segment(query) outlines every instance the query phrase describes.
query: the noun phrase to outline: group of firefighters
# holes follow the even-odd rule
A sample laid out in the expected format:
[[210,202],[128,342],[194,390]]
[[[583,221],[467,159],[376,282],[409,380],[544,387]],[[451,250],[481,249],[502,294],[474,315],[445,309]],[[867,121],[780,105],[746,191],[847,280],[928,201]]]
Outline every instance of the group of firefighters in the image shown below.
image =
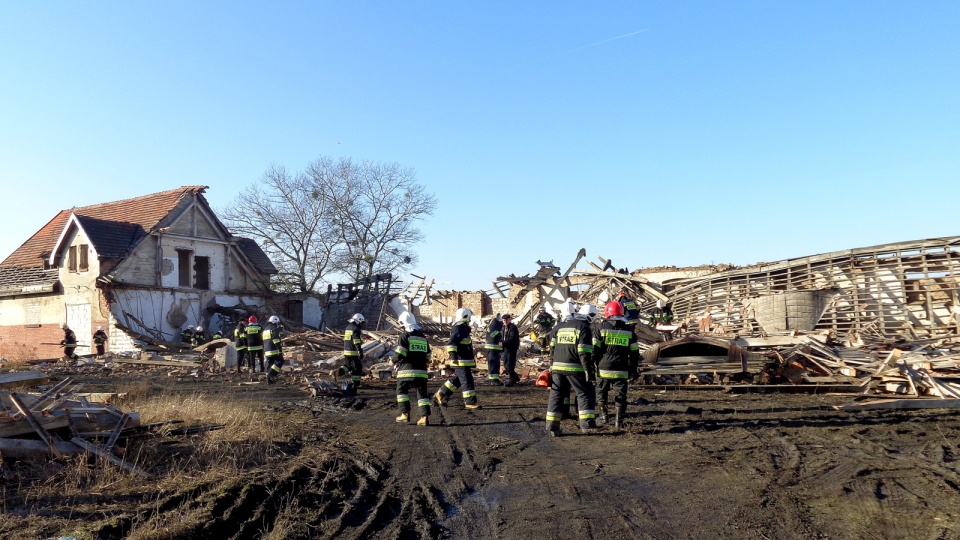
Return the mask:
[[[542,308],[534,324],[539,337],[544,337],[543,347],[551,353],[550,385],[545,428],[553,436],[561,433],[561,419],[569,414],[571,389],[576,395],[579,426],[584,433],[597,429],[597,422],[608,424],[609,398],[613,394],[615,429],[623,429],[626,415],[628,382],[639,379],[639,345],[635,330],[640,315],[636,302],[623,290],[616,299],[605,304],[602,322],[594,324],[599,312],[594,304],[584,304],[578,308],[569,300],[561,305],[559,323]],[[399,317],[402,330],[396,351],[398,423],[408,423],[411,419],[411,392],[416,392],[419,414],[418,425],[429,425],[432,404],[447,406],[453,394],[460,391],[466,409],[480,409],[472,370],[476,367],[470,325],[472,310],[464,307],[457,310],[446,350],[454,373],[431,398],[427,389],[430,347],[413,314],[406,310]],[[520,380],[514,371],[520,335],[509,314],[494,317],[487,329],[485,348],[488,366],[488,382],[500,385],[501,359],[507,380],[503,385],[510,386]],[[358,384],[362,357],[360,331],[364,317],[358,313],[352,318],[344,338],[346,364],[340,373],[353,373]]]
[[273,384],[279,375],[284,364],[284,359],[282,351],[282,339],[283,329],[278,316],[273,315],[268,318],[266,325],[260,326],[258,316],[251,315],[245,320],[241,319],[235,328],[233,338],[237,353],[237,374],[241,373],[245,365],[252,374],[258,371],[267,373],[267,384]]

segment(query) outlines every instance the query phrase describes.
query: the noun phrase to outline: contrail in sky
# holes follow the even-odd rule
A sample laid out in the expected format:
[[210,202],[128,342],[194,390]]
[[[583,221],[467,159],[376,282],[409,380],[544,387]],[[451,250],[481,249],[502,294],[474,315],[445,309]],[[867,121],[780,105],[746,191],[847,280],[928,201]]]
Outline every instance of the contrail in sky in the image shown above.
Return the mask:
[[609,42],[627,37],[648,31],[648,29],[643,29],[638,31],[633,32],[607,39],[567,51],[568,52],[572,52],[577,51]]

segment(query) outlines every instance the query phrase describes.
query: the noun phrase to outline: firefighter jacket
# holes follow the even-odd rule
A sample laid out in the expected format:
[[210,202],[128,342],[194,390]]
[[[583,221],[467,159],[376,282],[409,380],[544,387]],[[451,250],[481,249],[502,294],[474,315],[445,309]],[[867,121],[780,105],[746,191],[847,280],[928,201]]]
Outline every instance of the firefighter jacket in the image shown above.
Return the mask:
[[243,323],[239,323],[234,331],[234,341],[237,351],[246,350],[246,327]]
[[511,323],[504,324],[504,331],[503,345],[506,349],[515,351],[519,349],[520,343],[520,336],[518,327],[511,322]]
[[548,332],[552,329],[556,321],[552,316],[547,313],[540,313],[534,321],[538,328],[538,335],[546,336]]
[[255,323],[248,323],[245,330],[246,342],[247,349],[251,351],[258,351],[263,350],[263,342],[262,329],[259,324],[254,322]]
[[585,321],[577,319],[572,319],[561,323],[554,328],[550,336],[550,344],[552,351],[551,371],[562,374],[577,373],[585,373],[592,374],[594,370],[591,361],[591,357],[593,350],[593,333],[589,324]]
[[454,325],[446,348],[450,361],[451,365],[462,367],[476,367],[471,338],[471,332],[469,323],[461,322]]
[[598,377],[605,379],[629,379],[638,375],[639,357],[639,346],[637,338],[631,326],[621,319],[607,319],[595,330],[593,339],[594,357],[597,361]]
[[69,328],[64,330],[64,337],[60,344],[60,345],[71,346],[77,346],[77,339],[76,334]]
[[430,348],[427,340],[421,330],[415,329],[409,332],[405,332],[400,335],[398,345],[395,350],[396,354],[397,371],[396,378],[401,379],[429,379],[428,369],[431,356]]
[[281,343],[282,337],[282,326],[268,322],[266,326],[263,329],[262,334],[264,354],[267,357],[282,355]]
[[639,308],[635,300],[627,296],[623,296],[619,301],[624,310],[624,317],[628,324],[635,324],[639,322]]
[[360,325],[352,322],[347,324],[344,334],[344,357],[363,357],[362,344],[362,330]]
[[106,333],[102,330],[97,330],[93,335],[93,341],[95,345],[104,345],[108,338]]
[[188,346],[192,345],[194,337],[194,330],[191,328],[183,330],[180,334],[181,343]]
[[503,325],[502,321],[495,318],[489,325],[485,343],[485,350],[503,350],[502,341],[503,337],[502,333]]
[[193,347],[197,347],[207,342],[206,336],[204,332],[197,332],[195,331],[193,335],[193,339],[191,343]]

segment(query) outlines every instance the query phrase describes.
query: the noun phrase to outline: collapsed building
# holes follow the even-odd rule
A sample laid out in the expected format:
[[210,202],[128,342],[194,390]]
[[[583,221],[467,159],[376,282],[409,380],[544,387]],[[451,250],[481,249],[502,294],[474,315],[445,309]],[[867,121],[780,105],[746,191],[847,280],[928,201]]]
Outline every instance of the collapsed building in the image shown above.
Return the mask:
[[182,326],[202,326],[210,330],[225,330],[233,311],[256,313],[268,307],[305,324],[318,324],[321,316],[321,300],[311,295],[278,296],[270,290],[270,277],[278,271],[255,241],[237,237],[219,220],[204,197],[206,186],[188,186],[129,199],[61,211],[0,264],[0,355],[9,358],[59,357],[61,351],[57,345],[64,335],[59,325],[66,322],[76,333],[79,345],[76,354],[89,354],[92,334],[99,325],[108,331],[110,350],[116,352],[138,348],[132,335],[160,341],[176,341]]

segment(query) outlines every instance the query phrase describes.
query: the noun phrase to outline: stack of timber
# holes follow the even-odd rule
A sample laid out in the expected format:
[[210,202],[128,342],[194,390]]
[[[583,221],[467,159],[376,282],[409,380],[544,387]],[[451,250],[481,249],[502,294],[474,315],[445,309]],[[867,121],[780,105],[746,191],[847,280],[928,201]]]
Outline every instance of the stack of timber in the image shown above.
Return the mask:
[[[0,391],[0,454],[5,459],[20,459],[32,456],[60,457],[66,455],[89,453],[96,455],[132,473],[143,474],[141,470],[114,454],[113,450],[124,432],[137,428],[140,424],[139,412],[124,412],[114,405],[91,401],[85,396],[77,393],[83,386],[79,384],[73,384],[69,377],[41,393]],[[11,375],[0,376],[0,384]],[[50,379],[44,375],[33,380]]]

